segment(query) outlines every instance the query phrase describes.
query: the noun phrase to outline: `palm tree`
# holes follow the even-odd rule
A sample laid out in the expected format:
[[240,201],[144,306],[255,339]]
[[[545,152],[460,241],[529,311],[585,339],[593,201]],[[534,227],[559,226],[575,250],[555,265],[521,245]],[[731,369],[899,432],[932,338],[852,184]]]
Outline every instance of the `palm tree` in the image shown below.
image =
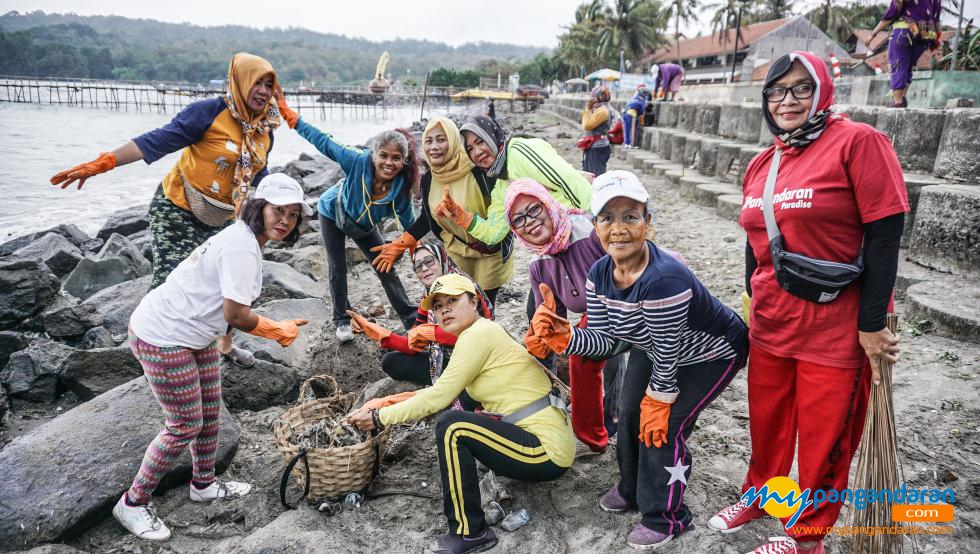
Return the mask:
[[[741,0],[724,0],[704,7],[709,10],[715,9],[711,19],[712,28],[712,34],[718,34],[719,40],[723,45],[722,66],[727,63],[728,34],[727,31],[734,26],[738,18],[739,5],[745,6],[745,2]],[[741,26],[736,29],[737,41],[744,42],[741,32]]]
[[695,10],[700,9],[700,4],[699,0],[670,0],[667,13],[669,17],[673,17],[675,21],[675,43],[677,52],[678,64],[682,64],[682,61],[679,42],[681,36],[679,28],[681,20],[688,24],[695,16]]
[[770,20],[782,19],[793,15],[794,5],[794,0],[762,0],[758,10],[754,13],[753,21],[758,22]]
[[658,0],[615,0],[611,9],[607,9],[602,13],[600,37],[600,52],[605,56],[623,50],[627,58],[636,59],[660,46],[664,41],[662,31],[666,26],[667,12],[663,10]]

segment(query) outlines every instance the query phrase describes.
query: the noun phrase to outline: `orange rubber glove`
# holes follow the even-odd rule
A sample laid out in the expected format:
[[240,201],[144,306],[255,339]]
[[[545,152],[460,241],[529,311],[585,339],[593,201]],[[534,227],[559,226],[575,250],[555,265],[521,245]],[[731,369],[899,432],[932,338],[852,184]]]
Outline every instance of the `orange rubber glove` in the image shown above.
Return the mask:
[[560,354],[564,352],[571,339],[572,327],[567,319],[558,315],[555,310],[557,305],[552,290],[542,282],[539,286],[543,301],[538,307],[530,323],[531,332],[542,340],[554,351]]
[[540,359],[545,358],[550,353],[550,349],[543,339],[540,338],[533,334],[532,329],[529,327],[524,337],[525,346],[528,352],[533,356]]
[[280,86],[275,95],[277,104],[282,119],[286,122],[289,127],[294,129],[298,123],[299,115],[288,106],[285,99],[285,95]]
[[645,394],[640,407],[639,439],[648,449],[652,446],[659,448],[667,443],[668,421],[672,404],[656,400]]
[[369,321],[361,315],[351,310],[347,310],[346,314],[352,318],[351,325],[353,331],[365,335],[372,340],[379,343],[384,339],[392,335],[392,331],[374,323]]
[[115,169],[117,162],[116,154],[106,152],[102,152],[95,160],[78,165],[68,170],[60,172],[50,179],[51,185],[60,185],[63,190],[77,180],[78,184],[77,189],[80,190],[88,178]]
[[435,212],[436,216],[452,220],[456,225],[465,230],[467,230],[472,222],[474,217],[472,213],[456,203],[452,198],[448,186],[444,190],[444,198],[437,206]]
[[415,396],[416,391],[407,391],[405,392],[399,393],[379,398],[373,399],[365,403],[361,408],[361,410],[374,410],[383,408],[395,404],[399,403]]
[[299,326],[306,325],[309,321],[300,319],[293,319],[278,321],[274,321],[263,316],[259,315],[256,327],[247,332],[250,334],[274,340],[284,347],[288,347],[295,340],[299,333]]
[[436,342],[436,331],[437,325],[430,323],[416,325],[408,331],[407,336],[409,347],[412,351],[420,352],[432,342]]
[[406,249],[413,255],[418,242],[413,235],[406,231],[394,241],[371,248],[371,252],[379,252],[379,255],[374,259],[372,263],[377,270],[384,273],[389,273]]

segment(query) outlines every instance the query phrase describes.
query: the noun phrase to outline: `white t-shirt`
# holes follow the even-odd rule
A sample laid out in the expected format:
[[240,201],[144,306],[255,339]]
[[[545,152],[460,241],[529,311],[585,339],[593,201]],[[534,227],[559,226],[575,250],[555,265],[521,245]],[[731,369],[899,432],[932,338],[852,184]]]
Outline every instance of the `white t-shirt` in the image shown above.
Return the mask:
[[135,335],[144,341],[159,347],[179,346],[194,349],[202,349],[227,332],[228,326],[223,313],[223,299],[228,299],[243,305],[250,305],[259,296],[262,285],[262,261],[261,250],[253,232],[245,223],[238,221],[207,240],[175,268],[166,281],[143,298],[131,317],[130,328]]

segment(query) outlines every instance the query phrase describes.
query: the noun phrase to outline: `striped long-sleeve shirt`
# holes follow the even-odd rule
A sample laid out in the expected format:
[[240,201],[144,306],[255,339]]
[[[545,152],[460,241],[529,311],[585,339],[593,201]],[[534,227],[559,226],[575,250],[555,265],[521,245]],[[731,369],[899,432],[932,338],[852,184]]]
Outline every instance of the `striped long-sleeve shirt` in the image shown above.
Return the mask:
[[592,268],[585,286],[588,322],[586,329],[574,328],[566,353],[597,357],[605,355],[613,349],[616,340],[622,340],[643,350],[653,363],[650,390],[672,401],[678,391],[676,374],[683,366],[735,357],[747,339],[747,328],[735,312],[713,297],[685,265],[649,242],[650,260],[642,275],[626,289],[618,289],[613,282],[613,262],[609,256],[602,257]]

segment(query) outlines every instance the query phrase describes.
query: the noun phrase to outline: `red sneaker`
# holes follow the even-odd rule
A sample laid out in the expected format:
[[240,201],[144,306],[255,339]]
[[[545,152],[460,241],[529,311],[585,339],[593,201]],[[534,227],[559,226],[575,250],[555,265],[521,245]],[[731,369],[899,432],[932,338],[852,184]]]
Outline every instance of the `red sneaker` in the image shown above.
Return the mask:
[[736,532],[749,522],[764,516],[765,512],[760,508],[756,506],[748,506],[744,500],[739,500],[736,504],[726,507],[719,512],[708,521],[708,527],[719,532],[726,534]]

